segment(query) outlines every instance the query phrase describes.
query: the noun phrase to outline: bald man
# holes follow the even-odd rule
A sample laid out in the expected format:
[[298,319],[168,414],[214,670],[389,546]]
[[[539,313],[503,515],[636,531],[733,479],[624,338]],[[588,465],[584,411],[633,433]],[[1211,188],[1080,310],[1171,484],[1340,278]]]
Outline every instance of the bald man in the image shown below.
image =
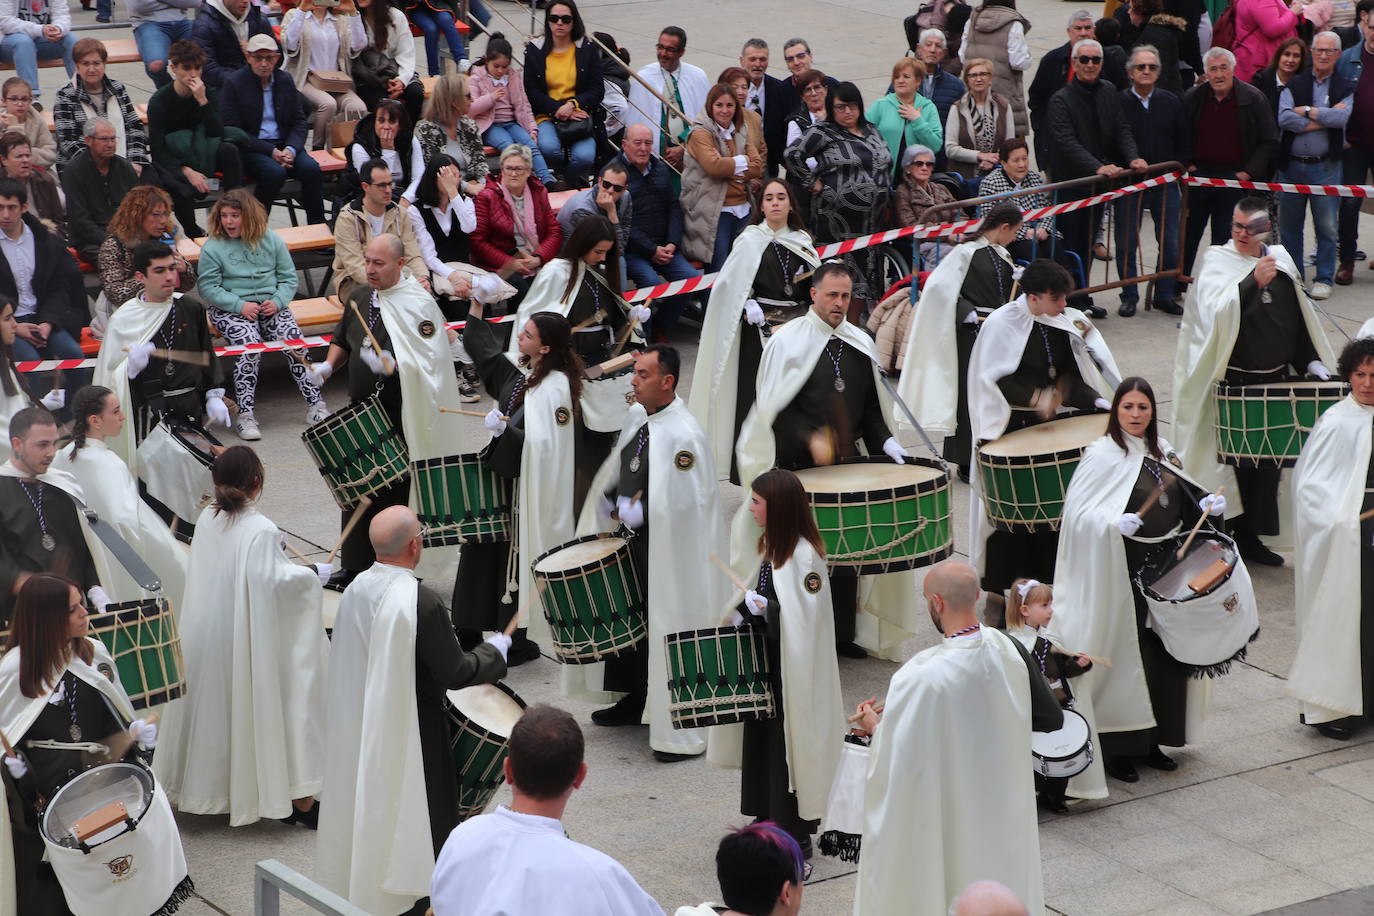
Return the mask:
[[978,881],[968,887],[955,899],[950,909],[951,916],[1028,916],[1028,909],[1009,888],[995,881]]
[[858,732],[873,734],[866,794],[863,846],[855,905],[855,916],[944,916],[954,896],[974,881],[993,878],[1009,887],[1035,913],[1043,903],[1035,796],[1030,755],[1031,732],[1060,729],[1064,716],[1041,672],[1018,641],[999,631],[979,626],[976,610],[979,588],[977,572],[966,563],[950,560],[931,568],[924,579],[923,592],[932,622],[945,639],[908,660],[891,680],[881,724],[870,703],[860,704]]
[[373,914],[424,913],[434,860],[449,832],[457,825],[458,800],[446,690],[497,682],[506,672],[505,655],[511,639],[498,632],[470,653],[461,650],[443,600],[414,575],[423,551],[419,519],[407,506],[390,506],[373,517],[367,534],[378,559],[345,590],[336,620],[329,662],[325,732],[327,757],[318,838],[319,879],[328,887]]

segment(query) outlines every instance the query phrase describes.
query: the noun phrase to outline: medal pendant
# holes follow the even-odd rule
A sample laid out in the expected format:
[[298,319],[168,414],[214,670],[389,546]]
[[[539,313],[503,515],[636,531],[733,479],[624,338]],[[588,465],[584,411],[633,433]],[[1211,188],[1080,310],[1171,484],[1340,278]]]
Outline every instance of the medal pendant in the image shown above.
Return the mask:
[[788,299],[790,300],[794,293],[794,287],[790,281],[784,284],[783,289],[784,298]]
[[1273,300],[1271,291],[1266,287],[1261,294],[1261,301],[1265,304],[1271,304]]
[[82,733],[80,728],[77,724],[73,723],[69,727],[69,733],[70,737],[73,742],[78,741],[82,738]]
[[1056,380],[1058,374],[1056,366],[1050,365],[1048,372],[1048,376],[1051,381]]
[[629,465],[629,469],[631,473],[638,473],[640,468],[640,459],[637,455],[631,458]]
[[844,392],[846,388],[846,384],[842,377],[836,376],[834,383],[834,387],[837,392]]
[[1158,500],[1158,504],[1161,508],[1166,509],[1170,506],[1170,501],[1167,493],[1161,493],[1161,494]]
[[170,378],[173,374],[175,370],[173,362],[167,361],[164,366],[164,375]]
[[46,551],[51,552],[55,550],[56,542],[54,538],[49,533],[44,533],[40,540],[41,547]]

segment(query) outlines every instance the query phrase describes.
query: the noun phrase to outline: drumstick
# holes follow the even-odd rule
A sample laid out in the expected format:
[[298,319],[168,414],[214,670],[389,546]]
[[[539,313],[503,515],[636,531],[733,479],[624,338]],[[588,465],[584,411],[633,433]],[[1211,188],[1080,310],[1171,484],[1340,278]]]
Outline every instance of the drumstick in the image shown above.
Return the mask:
[[[169,361],[195,365],[204,367],[209,365],[210,355],[202,351],[179,349],[168,349],[156,348],[150,351],[150,356],[156,357]],[[124,352],[129,352],[130,347],[123,347]]]
[[[123,758],[134,741],[132,734],[125,730],[111,737],[106,743],[107,750],[104,759],[111,761],[116,761]],[[150,713],[144,720],[145,724],[151,725],[156,724],[160,715],[155,711]]]
[[1158,485],[1147,497],[1143,504],[1136,510],[1134,514],[1142,516],[1151,509],[1163,493],[1164,488]]
[[372,502],[372,498],[368,496],[363,496],[345,526],[338,541],[331,551],[327,558],[326,563],[332,565],[345,540],[350,534]]
[[362,327],[375,352],[379,358],[382,351],[380,345],[363,315],[355,302],[350,299],[349,304]]
[[[438,411],[442,413],[448,413],[481,418],[485,418],[487,414],[479,411],[439,406]],[[508,421],[510,418],[504,414],[499,417],[503,421]]]
[[5,756],[10,757],[17,757],[18,755],[4,734],[2,730],[0,730],[0,742],[3,746]]
[[[1179,549],[1176,554],[1176,559],[1181,559],[1186,555],[1187,551],[1201,527],[1208,516],[1208,512],[1203,512],[1192,528],[1184,543]],[[1213,495],[1220,496],[1224,491],[1226,486],[1222,485]]]
[[748,591],[748,587],[722,559],[713,551],[709,556],[710,561],[717,566],[738,589],[743,592]]
[[[627,343],[629,338],[633,331],[639,324],[638,320],[630,320],[622,331],[619,337],[616,345],[611,354],[612,358],[618,356]],[[647,308],[652,304],[653,300],[649,299],[642,303],[643,307]]]
[[575,333],[588,327],[604,319],[606,316],[604,311],[599,308],[593,312],[591,316],[571,327],[571,332]]
[[1370,509],[1359,516],[1360,521],[1368,520],[1369,518],[1374,517],[1374,509]]
[[[856,713],[847,717],[847,722],[851,724],[859,722],[863,717],[861,713]],[[874,713],[881,715],[884,711],[885,707],[885,703],[879,703],[872,707]]]
[[284,541],[283,545],[287,551],[288,551],[303,563],[308,566],[312,565],[310,561],[288,541]]
[[508,623],[503,632],[504,636],[511,637],[521,622],[527,615],[529,608],[529,600],[527,596],[521,603],[519,608]]
[[1091,663],[1100,665],[1109,668],[1113,667],[1110,659],[1088,655],[1085,653],[1077,653],[1068,651],[1054,645],[1050,646],[1055,653],[1073,657],[1081,656],[1089,660]]

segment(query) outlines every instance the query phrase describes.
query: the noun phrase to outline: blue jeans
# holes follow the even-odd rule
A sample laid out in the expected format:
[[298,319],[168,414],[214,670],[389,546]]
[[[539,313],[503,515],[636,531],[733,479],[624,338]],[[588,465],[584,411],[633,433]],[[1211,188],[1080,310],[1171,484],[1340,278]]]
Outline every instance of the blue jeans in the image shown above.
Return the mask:
[[[1139,276],[1136,259],[1139,234],[1145,211],[1151,215],[1157,238],[1161,226],[1163,230],[1163,248],[1158,270],[1166,270],[1179,267],[1179,234],[1181,214],[1181,196],[1177,182],[1125,197],[1116,202],[1115,243],[1118,275],[1123,279]],[[1172,301],[1176,282],[1173,278],[1161,278],[1155,281],[1154,300],[1160,302]],[[1120,287],[1120,299],[1122,303],[1137,303],[1139,299],[1138,285]]]
[[172,21],[150,22],[139,25],[133,31],[134,39],[147,74],[152,80],[156,89],[172,83],[172,79],[167,70],[166,58],[169,47],[174,41],[191,38],[193,21],[189,19]]
[[[1358,220],[1363,200],[1359,198],[1339,198],[1339,261],[1344,262],[1354,262],[1358,238]],[[1364,184],[1374,167],[1374,152],[1352,147],[1343,151],[1342,182],[1346,184]]]
[[483,0],[470,0],[468,5],[470,14],[478,20],[484,26],[489,24],[491,20],[491,14],[482,1]]
[[443,72],[439,54],[438,39],[441,31],[447,41],[455,63],[465,57],[465,48],[462,36],[458,31],[452,14],[447,11],[435,12],[420,4],[409,11],[411,20],[422,30],[430,76],[439,75]]
[[547,185],[554,177],[545,160],[542,151],[522,126],[515,122],[493,123],[482,135],[484,143],[500,151],[513,144],[522,144],[531,148],[535,176],[543,183]]
[[296,148],[296,157],[291,168],[283,166],[270,156],[254,151],[240,149],[245,175],[255,180],[254,195],[269,213],[279,191],[288,177],[294,177],[300,184],[302,190],[301,198],[308,224],[326,223],[323,199],[323,176],[319,165],[305,148]]
[[[17,336],[12,346],[13,356],[16,362],[44,359],[81,359],[84,355],[78,342],[65,330],[54,327],[42,349]],[[55,413],[63,423],[70,418],[70,405],[77,391],[91,382],[92,371],[88,369],[65,370],[66,406]],[[47,394],[52,388],[52,373],[44,372],[18,373],[35,401]],[[32,321],[32,315],[19,321]]]
[[538,146],[548,166],[553,169],[562,171],[564,179],[572,182],[579,178],[584,179],[588,178],[594,166],[596,151],[595,136],[575,142],[570,149],[570,157],[566,156],[552,120],[541,123],[537,139]]
[[[653,286],[665,281],[671,281],[700,276],[702,272],[691,265],[679,250],[665,264],[655,264],[643,255],[631,252],[625,256],[624,262],[632,288],[644,288]],[[656,329],[666,332],[675,326],[690,298],[697,294],[686,294],[657,300],[658,308],[653,323]]]
[[737,217],[730,213],[723,211],[719,214],[712,259],[707,268],[707,272],[715,272],[720,270],[729,254],[734,240],[747,224],[747,218]]
[[[1305,220],[1307,208],[1311,207],[1317,244],[1314,278],[1317,283],[1332,284],[1336,265],[1338,234],[1338,214],[1341,198],[1335,196],[1291,194],[1285,193],[1280,196],[1279,210],[1280,236],[1283,245],[1293,259],[1301,277],[1305,279],[1305,266],[1303,253]],[[1340,160],[1332,158],[1316,163],[1303,163],[1292,159],[1276,176],[1276,181],[1303,184],[1340,184],[1342,179],[1342,168]]]
[[37,64],[39,60],[61,59],[69,77],[75,73],[71,50],[77,39],[73,33],[68,32],[57,42],[51,42],[45,39],[32,39],[22,34],[9,34],[0,39],[0,61],[13,64],[19,76],[31,86],[35,100],[40,96]]

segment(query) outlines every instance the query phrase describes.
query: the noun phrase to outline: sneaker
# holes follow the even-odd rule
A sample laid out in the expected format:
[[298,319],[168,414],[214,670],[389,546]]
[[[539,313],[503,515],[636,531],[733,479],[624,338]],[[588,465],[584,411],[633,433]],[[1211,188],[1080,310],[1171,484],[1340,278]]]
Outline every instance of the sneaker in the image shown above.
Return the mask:
[[320,422],[329,416],[331,412],[327,406],[323,399],[322,399],[309,406],[307,414],[307,424],[312,425]]
[[471,69],[471,63],[468,59],[464,58],[457,61],[457,68],[460,73],[465,74],[469,73]]
[[1317,282],[1312,285],[1309,295],[1313,299],[1320,300],[1324,300],[1329,298],[1333,290],[1330,284],[1322,282]]
[[458,383],[460,400],[465,403],[474,403],[480,400],[479,388],[480,380],[474,366],[470,364],[458,364]]
[[259,427],[254,418],[251,414],[240,413],[235,422],[235,429],[240,439],[247,441],[256,441],[262,439]]

